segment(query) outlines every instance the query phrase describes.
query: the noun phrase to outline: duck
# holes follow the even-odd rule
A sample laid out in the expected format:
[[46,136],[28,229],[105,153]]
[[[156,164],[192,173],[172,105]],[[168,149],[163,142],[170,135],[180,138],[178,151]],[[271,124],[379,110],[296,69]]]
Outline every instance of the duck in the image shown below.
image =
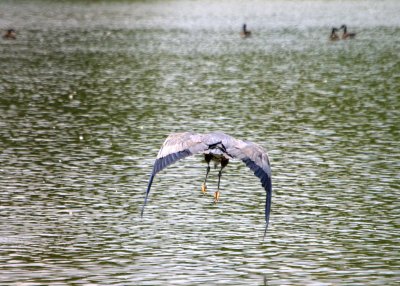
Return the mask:
[[4,35],[3,34],[3,39],[10,39],[15,40],[16,38],[16,31],[13,29],[8,29]]
[[340,28],[341,29],[343,29],[343,33],[341,38],[344,40],[347,39],[351,39],[355,38],[356,34],[357,33],[347,33],[347,26],[343,24]]
[[247,28],[246,24],[243,24],[242,30],[240,34],[242,38],[246,38],[251,36],[251,31],[248,31]]
[[338,34],[336,32],[340,31],[335,27],[333,27],[332,30],[331,34],[329,38],[331,41],[335,41],[340,40],[340,38]]

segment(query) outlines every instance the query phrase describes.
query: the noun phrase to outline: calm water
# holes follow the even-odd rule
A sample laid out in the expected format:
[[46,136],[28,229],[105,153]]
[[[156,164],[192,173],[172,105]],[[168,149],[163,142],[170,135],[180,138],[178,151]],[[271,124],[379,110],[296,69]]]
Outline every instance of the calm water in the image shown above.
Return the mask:
[[[400,278],[400,2],[394,1],[318,1],[241,1],[85,2],[23,2],[1,1],[0,6],[0,29],[15,28],[19,36],[15,41],[0,41],[0,285],[352,285],[398,285]],[[270,227],[266,240],[262,241],[264,222],[264,192],[257,178],[240,162],[231,162],[222,178],[221,202],[213,206],[211,196],[202,196],[200,189],[206,167],[200,156],[188,158],[162,172],[156,177],[144,219],[139,215],[149,174],[159,148],[168,133],[187,130],[202,132],[220,130],[239,138],[255,141],[267,149],[273,166],[273,201]],[[327,40],[332,26],[338,26],[347,23],[349,31],[358,33],[356,40],[331,43]],[[253,38],[243,40],[238,35],[244,21],[253,33]],[[216,189],[217,170],[213,170],[209,183],[210,194]]]

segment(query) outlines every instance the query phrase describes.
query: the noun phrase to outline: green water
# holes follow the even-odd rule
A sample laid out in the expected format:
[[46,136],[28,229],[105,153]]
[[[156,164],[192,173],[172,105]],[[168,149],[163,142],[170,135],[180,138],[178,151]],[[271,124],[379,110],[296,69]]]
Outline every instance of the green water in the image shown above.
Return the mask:
[[[316,1],[116,1],[24,2],[6,1],[0,3],[0,29],[15,28],[17,40],[0,40],[0,285],[397,285],[400,281],[399,237],[400,223],[400,56],[400,3],[396,1]],[[140,219],[140,210],[152,165],[159,149],[168,134],[188,130],[203,132],[220,130],[238,138],[256,142],[268,150],[272,166],[273,194],[271,219],[267,238],[263,242],[264,192],[257,178],[240,162],[230,162],[222,178],[220,204],[212,205],[212,196],[203,196],[199,190],[207,168],[200,156],[187,158],[156,176],[144,218]],[[331,27],[344,24],[358,36],[353,41],[328,42]],[[244,21],[252,32],[252,38],[241,39],[239,33]],[[212,170],[208,186],[212,195],[217,183],[217,170]]]

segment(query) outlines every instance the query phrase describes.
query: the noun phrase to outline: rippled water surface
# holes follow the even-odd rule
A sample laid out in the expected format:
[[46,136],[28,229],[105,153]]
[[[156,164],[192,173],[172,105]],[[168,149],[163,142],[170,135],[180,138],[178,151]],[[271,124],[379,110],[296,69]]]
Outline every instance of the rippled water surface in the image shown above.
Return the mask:
[[[56,1],[1,1],[0,6],[0,29],[15,28],[17,40],[0,40],[0,285],[398,285],[400,281],[400,56],[400,1],[317,1],[148,1],[144,2]],[[223,175],[220,204],[212,204],[212,195],[217,183],[217,170],[211,171],[208,197],[199,192],[207,167],[200,156],[190,157],[166,169],[156,176],[144,218],[139,217],[149,174],[158,150],[169,133],[187,130],[202,132],[220,130],[239,138],[253,140],[268,150],[273,171],[273,196],[270,229],[262,241],[265,195],[259,181],[243,163],[231,161]],[[344,23],[357,35],[355,40],[328,42],[330,28]],[[238,33],[244,21],[254,35],[242,40]]]

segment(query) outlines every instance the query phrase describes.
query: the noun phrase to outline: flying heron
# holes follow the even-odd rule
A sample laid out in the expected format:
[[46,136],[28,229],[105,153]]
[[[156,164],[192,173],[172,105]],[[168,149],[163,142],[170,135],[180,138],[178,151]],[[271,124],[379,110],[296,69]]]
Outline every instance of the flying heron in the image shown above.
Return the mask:
[[207,164],[206,176],[202,186],[202,192],[205,193],[207,189],[207,179],[210,169],[210,162],[213,161],[215,166],[220,165],[220,169],[218,173],[218,188],[214,195],[214,203],[218,202],[220,194],[220,181],[223,168],[226,167],[230,159],[238,159],[244,162],[254,173],[261,181],[262,185],[266,191],[265,216],[265,220],[266,224],[264,234],[264,238],[268,227],[271,205],[272,188],[271,177],[271,168],[267,153],[258,145],[252,142],[239,140],[221,132],[217,132],[202,134],[187,132],[179,133],[170,134],[167,138],[159,151],[152,170],[148,184],[145,198],[141,213],[142,217],[146,205],[153,180],[156,174],[168,166],[179,160],[191,155],[202,153]]

